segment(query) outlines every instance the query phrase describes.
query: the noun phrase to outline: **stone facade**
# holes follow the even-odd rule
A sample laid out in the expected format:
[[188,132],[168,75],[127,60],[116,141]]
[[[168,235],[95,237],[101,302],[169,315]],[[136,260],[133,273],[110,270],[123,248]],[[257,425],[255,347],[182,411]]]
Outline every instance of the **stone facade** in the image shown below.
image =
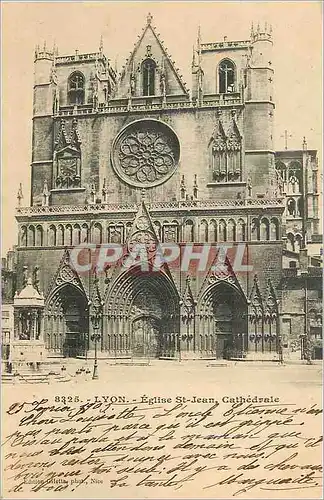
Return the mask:
[[[35,50],[35,67],[31,207],[18,206],[17,289],[21,290],[26,273],[32,275],[35,288],[45,293],[44,338],[49,356],[86,356],[93,348],[93,330],[100,329],[100,352],[102,356],[197,357],[239,357],[249,352],[278,353],[281,347],[282,281],[282,260],[286,234],[286,199],[276,171],[276,161],[286,161],[273,147],[273,79],[271,30],[257,28],[247,40],[203,43],[199,33],[192,60],[192,92],[188,89],[148,16],[146,25],[120,75],[116,75],[100,45],[97,53],[62,56],[45,48]],[[135,265],[126,271],[120,265],[108,266],[102,273],[78,273],[71,263],[71,250],[81,243],[103,244],[120,243],[128,254],[134,242],[179,244],[182,252],[187,242],[198,246],[209,244],[217,254],[217,245],[224,242],[236,252],[240,244],[245,246],[245,264],[253,267],[252,272],[236,272],[230,258],[226,258],[223,273],[214,273],[211,262],[203,272],[193,272],[165,264],[159,272],[140,273]],[[318,231],[318,217],[314,207],[313,223],[307,222],[308,234]]]

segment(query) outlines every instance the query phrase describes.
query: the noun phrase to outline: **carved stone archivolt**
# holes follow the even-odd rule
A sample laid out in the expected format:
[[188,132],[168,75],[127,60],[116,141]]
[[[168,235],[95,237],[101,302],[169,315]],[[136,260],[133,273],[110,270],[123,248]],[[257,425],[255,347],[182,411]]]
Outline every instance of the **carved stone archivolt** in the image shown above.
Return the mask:
[[179,142],[177,137],[170,127],[163,123],[156,120],[139,120],[127,126],[117,137],[114,142],[112,158],[113,167],[117,175],[125,182],[133,186],[142,187],[152,187],[164,183],[175,171],[179,162],[180,150]]

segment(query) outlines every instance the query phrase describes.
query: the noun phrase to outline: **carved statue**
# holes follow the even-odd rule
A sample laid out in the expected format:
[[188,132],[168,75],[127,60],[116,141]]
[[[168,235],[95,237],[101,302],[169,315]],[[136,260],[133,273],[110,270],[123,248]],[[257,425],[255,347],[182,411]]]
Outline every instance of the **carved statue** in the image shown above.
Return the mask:
[[25,266],[23,268],[23,275],[22,284],[24,288],[27,284],[28,280],[28,268],[29,267]]
[[35,289],[39,292],[40,292],[39,287],[40,282],[39,277],[39,267],[37,266],[35,266],[33,272],[33,285]]
[[132,73],[130,77],[130,91],[132,92],[130,92],[132,96],[135,94],[135,75]]
[[96,89],[93,94],[93,108],[94,110],[98,109],[98,93]]
[[53,97],[53,114],[57,114],[59,110],[59,92],[58,88],[56,88]]
[[252,195],[252,183],[251,178],[248,178],[247,180],[247,184],[248,196],[251,197]]
[[160,87],[162,96],[165,97],[166,95],[166,83],[165,74],[163,71],[160,76]]

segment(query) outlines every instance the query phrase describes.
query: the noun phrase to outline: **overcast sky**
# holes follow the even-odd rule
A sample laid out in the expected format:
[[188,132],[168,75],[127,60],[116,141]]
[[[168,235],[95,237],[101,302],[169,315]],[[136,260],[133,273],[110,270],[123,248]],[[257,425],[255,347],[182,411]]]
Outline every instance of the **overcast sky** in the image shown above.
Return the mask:
[[145,23],[148,11],[153,15],[153,23],[191,89],[191,65],[192,47],[197,37],[197,28],[200,23],[203,42],[220,41],[226,35],[229,40],[243,40],[249,38],[251,22],[262,24],[266,21],[272,24],[274,41],[273,64],[275,71],[275,149],[284,149],[284,132],[286,128],[291,136],[288,144],[289,148],[301,148],[303,135],[307,136],[308,148],[321,149],[322,138],[322,6],[320,1],[304,2],[148,2],[107,2],[2,2],[2,201],[3,205],[2,256],[16,241],[16,226],[14,216],[19,182],[23,182],[24,206],[29,204],[30,180],[32,104],[33,88],[33,62],[35,45],[46,43],[51,47],[55,39],[60,55],[72,54],[77,48],[81,52],[92,52],[98,50],[101,33],[104,41],[104,51],[114,64],[117,57],[119,70],[132,49]]

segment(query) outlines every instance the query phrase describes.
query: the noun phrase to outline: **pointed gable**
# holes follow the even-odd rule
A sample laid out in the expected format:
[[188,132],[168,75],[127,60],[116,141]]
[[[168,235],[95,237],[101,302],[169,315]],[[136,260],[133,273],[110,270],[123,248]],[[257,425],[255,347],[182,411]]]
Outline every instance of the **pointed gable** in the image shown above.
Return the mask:
[[57,154],[64,152],[62,151],[67,151],[72,153],[74,152],[79,153],[80,151],[81,139],[77,127],[77,120],[74,118],[72,122],[70,134],[69,135],[66,129],[66,123],[64,119],[61,120],[59,128],[54,144],[54,149]]
[[255,274],[254,279],[253,286],[251,291],[249,301],[250,299],[250,311],[249,315],[252,322],[257,322],[262,318],[264,309],[263,304],[263,302],[259,286],[258,278]]
[[233,110],[231,114],[232,114],[229,126],[227,132],[227,148],[230,150],[239,150],[241,147],[242,136],[238,127],[235,110]]
[[266,296],[265,301],[265,315],[266,319],[270,322],[274,321],[278,316],[278,308],[276,295],[270,278],[269,277],[267,284]]
[[76,118],[74,118],[72,122],[72,126],[71,130],[70,139],[69,141],[71,146],[72,147],[78,150],[80,149],[81,141],[80,135],[78,131]]
[[[130,56],[127,60],[122,70],[114,97],[117,98],[129,98],[131,95],[135,97],[154,95],[158,96],[177,95],[189,96],[188,90],[179,72],[167,51],[155,27],[152,26],[152,16],[149,14],[147,18],[147,22]],[[155,92],[148,94],[144,89],[144,85],[150,84],[145,82],[145,77],[143,73],[146,62],[150,64],[152,71],[151,75],[154,79],[153,86]]]
[[105,280],[106,286],[105,297],[109,292],[110,283],[114,283],[120,273],[125,271],[124,265],[128,260],[131,253],[136,256],[137,251],[135,245],[144,245],[147,251],[143,256],[141,253],[141,259],[131,263],[131,268],[135,274],[138,270],[139,261],[140,262],[148,265],[146,271],[150,271],[164,274],[173,285],[174,289],[178,291],[174,278],[167,263],[163,261],[156,263],[157,252],[157,248],[160,242],[155,227],[143,198],[136,214],[133,222],[127,234],[125,242],[125,248],[123,256],[120,260],[110,265],[105,268],[106,279]]
[[147,251],[148,255],[155,254],[156,246],[159,240],[158,239],[155,229],[144,200],[142,200],[138,211],[135,217],[133,224],[128,233],[126,240],[127,248],[130,253],[133,247],[137,244],[145,244]]
[[187,276],[186,281],[185,289],[182,298],[183,311],[182,315],[183,319],[186,318],[193,318],[196,304],[196,302],[194,299],[191,287],[190,278],[190,276]]
[[215,126],[210,140],[209,145],[210,146],[217,151],[221,151],[226,149],[227,134],[226,134],[223,123],[221,119],[221,114],[217,112],[217,118]]
[[62,119],[61,120],[57,136],[56,137],[54,144],[54,148],[57,152],[58,151],[62,150],[69,145],[69,140],[67,132],[66,133],[65,121],[66,120]]
[[67,248],[65,250],[58,269],[56,275],[55,275],[50,287],[50,291],[65,284],[72,284],[86,295],[87,295],[81,280],[72,263],[70,258],[70,254]]
[[200,292],[200,297],[209,286],[218,284],[222,282],[226,282],[233,286],[245,297],[245,294],[238,280],[228,257],[228,255],[225,256],[225,259],[221,257],[220,252],[222,252],[222,248],[219,248],[207,274],[205,278],[202,286]]

